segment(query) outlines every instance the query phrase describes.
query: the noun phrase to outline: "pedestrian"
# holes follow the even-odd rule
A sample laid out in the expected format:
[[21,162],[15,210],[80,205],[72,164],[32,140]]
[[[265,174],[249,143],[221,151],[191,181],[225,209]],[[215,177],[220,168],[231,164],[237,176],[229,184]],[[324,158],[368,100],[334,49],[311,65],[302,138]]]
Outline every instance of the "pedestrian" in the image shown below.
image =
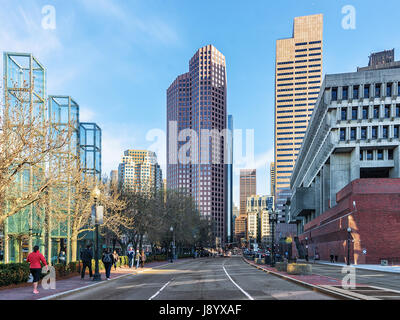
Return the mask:
[[38,284],[42,270],[41,262],[45,267],[46,265],[46,271],[47,273],[49,269],[46,261],[44,257],[39,251],[39,246],[35,245],[33,249],[33,252],[28,255],[27,260],[30,264],[30,271],[33,277],[33,293],[38,295],[39,291],[37,289]]
[[81,256],[80,259],[82,260],[82,264],[81,279],[84,279],[85,272],[86,270],[86,266],[89,270],[89,275],[91,279],[92,275],[92,262],[93,254],[91,249],[91,245],[87,245],[86,249],[85,249],[81,252]]
[[141,259],[141,267],[144,268],[144,266],[146,259],[146,255],[144,251],[145,250],[142,250]]
[[334,263],[334,256],[332,252],[330,255],[330,262],[333,263]]
[[132,268],[133,266],[133,251],[131,249],[128,251],[129,267]]
[[111,253],[109,249],[105,249],[102,256],[102,261],[105,267],[106,277],[107,280],[110,280],[110,276],[111,268],[114,262],[114,258],[112,253]]
[[114,250],[113,254],[114,262],[114,267],[116,271],[117,268],[117,263],[119,260],[119,256],[117,252],[117,251]]
[[65,267],[66,263],[66,256],[64,251],[61,251],[59,255],[59,263],[64,265]]
[[138,248],[136,251],[135,262],[136,260],[136,269],[139,268],[139,267],[141,256]]

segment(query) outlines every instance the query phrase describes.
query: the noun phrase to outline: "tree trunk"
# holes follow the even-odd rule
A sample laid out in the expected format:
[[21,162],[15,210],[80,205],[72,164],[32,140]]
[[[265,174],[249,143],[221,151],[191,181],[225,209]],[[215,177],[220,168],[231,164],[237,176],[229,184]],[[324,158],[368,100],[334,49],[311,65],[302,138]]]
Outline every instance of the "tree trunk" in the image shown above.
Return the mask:
[[74,230],[72,230],[71,239],[71,261],[73,262],[77,261],[77,248],[78,234],[79,233]]

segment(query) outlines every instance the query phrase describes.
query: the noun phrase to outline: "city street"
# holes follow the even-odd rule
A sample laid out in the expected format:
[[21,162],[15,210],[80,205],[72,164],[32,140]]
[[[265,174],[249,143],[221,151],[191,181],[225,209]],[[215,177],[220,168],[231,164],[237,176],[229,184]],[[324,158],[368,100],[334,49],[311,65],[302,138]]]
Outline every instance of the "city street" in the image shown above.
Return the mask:
[[197,300],[330,300],[334,298],[307,289],[256,269],[243,261],[241,257],[233,257],[231,258],[205,258],[175,262],[168,265],[150,269],[144,269],[142,273],[128,276],[58,298],[69,300]]

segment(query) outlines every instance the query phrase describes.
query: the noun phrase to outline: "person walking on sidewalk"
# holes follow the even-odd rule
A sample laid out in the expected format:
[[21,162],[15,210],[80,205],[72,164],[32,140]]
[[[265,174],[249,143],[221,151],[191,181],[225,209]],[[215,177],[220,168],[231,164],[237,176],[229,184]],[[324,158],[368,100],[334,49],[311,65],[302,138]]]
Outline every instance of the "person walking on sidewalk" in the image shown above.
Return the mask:
[[129,266],[131,268],[132,268],[134,263],[133,261],[134,259],[134,254],[133,250],[131,250],[128,252]]
[[87,245],[87,248],[82,251],[81,254],[81,259],[83,264],[82,269],[81,275],[81,279],[84,279],[84,276],[86,271],[86,267],[88,267],[89,271],[89,275],[91,279],[92,275],[92,260],[93,256],[92,252],[91,247],[90,245]]
[[110,251],[109,249],[105,249],[103,253],[102,260],[103,263],[105,267],[106,277],[107,280],[110,280],[110,276],[111,268],[114,263],[114,259],[113,255]]
[[143,267],[144,269],[145,260],[146,262],[146,255],[143,249],[142,251],[141,258],[140,260],[142,269]]
[[119,256],[116,250],[114,250],[113,254],[114,262],[114,267],[116,271],[117,268],[117,263],[119,260]]
[[139,268],[139,267],[141,256],[138,248],[136,251],[135,262],[136,260],[136,269]]
[[39,246],[35,245],[33,249],[33,252],[28,255],[27,260],[30,264],[30,271],[33,277],[33,293],[38,295],[39,291],[37,289],[38,284],[42,270],[41,261],[45,267],[46,265],[46,271],[47,273],[49,269],[46,261],[44,257],[39,251]]

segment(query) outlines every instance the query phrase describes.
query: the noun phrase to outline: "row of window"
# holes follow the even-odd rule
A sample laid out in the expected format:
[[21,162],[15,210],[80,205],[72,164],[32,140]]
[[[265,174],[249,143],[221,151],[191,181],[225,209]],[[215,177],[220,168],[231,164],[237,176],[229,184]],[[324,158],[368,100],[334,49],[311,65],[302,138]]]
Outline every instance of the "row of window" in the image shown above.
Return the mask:
[[376,150],[360,150],[360,161],[365,161],[365,160],[369,161],[376,160],[393,160],[394,158],[394,154],[393,149],[389,149],[385,150],[383,149],[380,149]]
[[[368,98],[372,97],[379,98],[383,96],[382,88],[382,84],[377,84],[374,86],[367,84],[365,86],[364,84],[363,98]],[[385,96],[390,98],[393,94],[394,90],[393,91],[394,83],[386,83],[386,89]],[[360,86],[353,86],[353,91],[352,98],[357,99],[362,98],[360,95]],[[349,100],[349,87],[342,87],[342,100]],[[332,101],[338,101],[338,87],[333,87],[331,93],[331,97]],[[397,93],[400,96],[400,86],[398,86]],[[372,94],[372,89],[375,89]]]
[[[368,139],[368,127],[362,127],[360,128],[350,128],[349,132],[346,128],[341,128],[340,131],[340,141],[353,140],[357,140],[357,130],[359,131],[360,135],[359,134],[360,140],[364,140]],[[377,126],[372,126],[371,129],[370,138],[373,139],[379,139],[377,138],[388,139],[389,137],[389,126],[382,126],[382,130],[379,134],[379,127]],[[399,130],[400,126],[399,125],[395,125],[394,127],[393,125],[393,138],[399,138]]]
[[[365,120],[370,118],[377,119],[381,118],[380,114],[381,112],[381,106],[375,106],[371,107],[372,109],[372,117],[369,116],[369,106],[364,106],[361,110],[357,107],[351,107],[351,117],[349,117],[348,110],[350,108],[344,107],[341,108],[341,120],[354,120],[363,119]],[[398,104],[393,107],[393,114],[392,111],[392,105],[386,105],[382,108],[383,114],[383,118],[390,118],[392,115],[396,117],[400,117],[400,105]],[[359,115],[359,110],[361,113]]]

